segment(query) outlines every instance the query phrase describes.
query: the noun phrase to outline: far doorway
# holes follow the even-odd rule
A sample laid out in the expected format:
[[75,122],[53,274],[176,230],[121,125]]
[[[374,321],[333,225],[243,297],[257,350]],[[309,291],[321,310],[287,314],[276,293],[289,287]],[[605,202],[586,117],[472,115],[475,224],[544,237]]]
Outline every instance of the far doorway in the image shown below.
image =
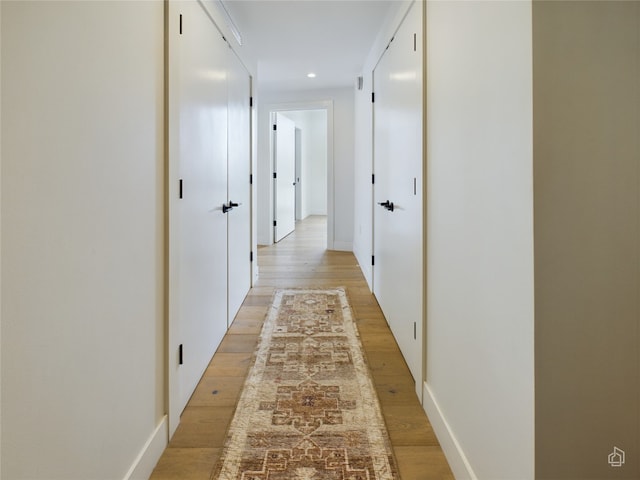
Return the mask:
[[[276,244],[294,231],[297,223],[311,216],[326,217],[328,212],[328,176],[329,156],[328,113],[326,108],[303,110],[285,110],[272,113],[273,131],[274,186],[274,216],[273,239]],[[326,226],[323,231],[317,233],[327,239],[328,235]]]

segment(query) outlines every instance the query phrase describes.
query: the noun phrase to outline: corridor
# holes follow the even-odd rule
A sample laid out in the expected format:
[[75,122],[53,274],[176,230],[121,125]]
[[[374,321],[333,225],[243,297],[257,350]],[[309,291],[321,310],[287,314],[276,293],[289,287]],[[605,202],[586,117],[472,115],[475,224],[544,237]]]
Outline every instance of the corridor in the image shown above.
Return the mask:
[[450,469],[424,412],[415,395],[413,380],[374,297],[370,292],[353,253],[325,250],[326,217],[312,216],[299,223],[293,233],[274,246],[260,248],[258,253],[259,279],[248,295],[182,415],[180,425],[151,476],[151,480],[207,480],[222,451],[226,431],[230,422],[256,346],[263,321],[276,288],[345,286],[348,295],[388,429],[402,480],[454,479]]

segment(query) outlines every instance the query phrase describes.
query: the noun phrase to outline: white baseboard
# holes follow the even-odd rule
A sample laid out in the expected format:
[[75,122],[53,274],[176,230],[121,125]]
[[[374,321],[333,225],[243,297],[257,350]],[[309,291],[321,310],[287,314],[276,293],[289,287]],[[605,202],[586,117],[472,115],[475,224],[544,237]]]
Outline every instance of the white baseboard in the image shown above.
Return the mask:
[[423,402],[423,406],[450,466],[456,480],[476,480],[479,478],[475,474],[462,449],[441,410],[433,394],[426,381],[424,385]]
[[352,242],[340,242],[334,241],[333,248],[333,250],[340,251],[353,251],[353,246]]
[[125,476],[123,480],[148,480],[152,473],[157,463],[168,444],[168,417],[166,414],[161,420],[159,424],[144,446],[142,450]]

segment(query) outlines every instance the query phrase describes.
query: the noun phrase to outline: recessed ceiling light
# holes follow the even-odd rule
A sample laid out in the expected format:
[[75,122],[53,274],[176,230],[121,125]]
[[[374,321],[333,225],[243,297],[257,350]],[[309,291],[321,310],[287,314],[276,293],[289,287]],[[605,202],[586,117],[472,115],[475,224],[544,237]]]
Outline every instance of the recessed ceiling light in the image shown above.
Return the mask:
[[307,76],[309,78],[315,78],[316,76],[316,74],[311,72],[312,73],[308,73]]

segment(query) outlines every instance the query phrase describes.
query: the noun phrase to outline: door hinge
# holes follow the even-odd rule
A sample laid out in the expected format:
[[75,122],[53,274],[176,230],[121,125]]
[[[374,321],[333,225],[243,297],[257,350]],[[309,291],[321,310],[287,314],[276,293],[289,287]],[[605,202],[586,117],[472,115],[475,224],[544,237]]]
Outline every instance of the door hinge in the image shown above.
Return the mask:
[[277,226],[277,222],[275,219],[273,222],[273,226],[276,227]]
[[277,130],[277,126],[275,123],[273,126],[273,130],[276,131]]
[[273,172],[273,179],[277,179],[277,172]]
[[375,174],[372,174],[371,176],[371,180],[372,184],[375,184]]
[[373,91],[371,94],[371,99],[372,103],[375,103],[375,94]]
[[179,198],[182,199],[183,197],[183,180],[181,179],[179,179]]
[[249,101],[249,106],[252,107],[253,107],[253,98],[251,95]]
[[251,251],[250,254],[250,262],[253,262],[253,251]]
[[371,265],[374,266],[375,266],[375,257],[376,256],[372,255],[371,260]]
[[249,177],[249,182],[252,186],[253,182],[253,174],[250,174]]
[[183,31],[183,16],[181,13],[179,16],[179,34],[182,35]]
[[179,361],[179,365],[183,365],[183,344],[180,344],[179,347],[178,351]]

